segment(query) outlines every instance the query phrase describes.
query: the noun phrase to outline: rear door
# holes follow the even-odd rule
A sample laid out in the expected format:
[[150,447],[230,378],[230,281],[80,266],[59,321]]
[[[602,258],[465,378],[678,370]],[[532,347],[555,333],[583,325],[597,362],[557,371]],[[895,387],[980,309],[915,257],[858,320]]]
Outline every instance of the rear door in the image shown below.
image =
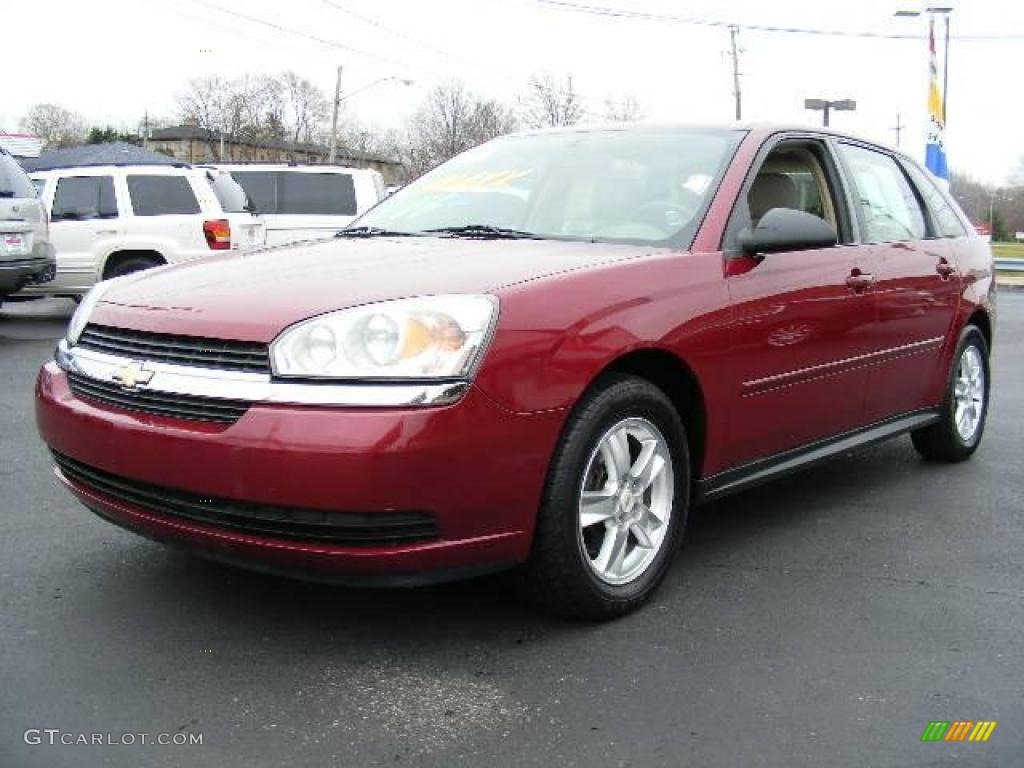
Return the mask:
[[128,244],[155,249],[169,262],[208,254],[209,250],[203,230],[202,212],[197,193],[184,173],[163,173],[131,172],[125,174],[125,184],[131,208],[131,217],[128,229]]
[[117,196],[113,175],[70,171],[57,177],[56,182],[47,186],[47,202],[50,206],[50,239],[56,251],[57,275],[54,281],[46,284],[46,290],[53,292],[81,292],[92,286],[97,280],[97,269],[101,259],[124,234],[124,222],[121,215],[123,207]]
[[266,222],[268,245],[329,237],[349,224],[358,212],[354,180],[351,174],[339,171],[325,171],[301,169],[282,169],[278,170],[244,170],[232,171],[232,175],[242,186]]
[[863,240],[871,245],[874,265],[874,292],[878,315],[877,346],[869,372],[865,420],[873,423],[931,405],[937,379],[944,375],[942,350],[948,341],[961,290],[956,261],[955,240],[944,237],[924,205],[921,191],[912,183],[904,168],[893,155],[871,147],[840,141],[838,151],[848,169],[857,204],[855,208]]
[[[870,288],[858,278],[871,272],[871,253],[858,242],[844,189],[843,177],[826,140],[812,136],[783,140],[763,150],[730,219],[725,242],[727,278],[732,305],[730,369],[734,392],[729,463],[736,467],[858,428],[862,423],[867,374],[860,361],[872,351],[875,314]],[[739,233],[773,208],[793,208],[821,217],[837,231],[839,244],[832,247],[768,254],[759,258],[744,254],[738,246]]]

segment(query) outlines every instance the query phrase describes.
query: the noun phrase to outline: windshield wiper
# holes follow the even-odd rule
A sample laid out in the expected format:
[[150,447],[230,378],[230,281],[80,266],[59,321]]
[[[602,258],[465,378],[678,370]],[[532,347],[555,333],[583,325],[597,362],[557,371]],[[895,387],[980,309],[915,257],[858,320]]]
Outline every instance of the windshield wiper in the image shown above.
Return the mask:
[[470,224],[463,226],[452,226],[425,230],[426,233],[448,235],[452,237],[459,237],[485,239],[545,239],[536,233],[520,230],[489,225],[475,224]]
[[383,228],[370,226],[360,226],[352,228],[339,230],[335,235],[336,238],[359,238],[382,237],[403,237],[414,236],[418,233],[388,230]]

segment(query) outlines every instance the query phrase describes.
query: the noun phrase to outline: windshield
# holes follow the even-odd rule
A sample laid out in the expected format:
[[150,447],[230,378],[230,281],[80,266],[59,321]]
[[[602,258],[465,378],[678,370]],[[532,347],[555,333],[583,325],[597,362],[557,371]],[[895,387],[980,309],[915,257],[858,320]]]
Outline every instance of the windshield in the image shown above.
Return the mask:
[[12,157],[4,153],[0,155],[0,198],[31,198],[36,197],[35,189],[31,184],[26,174]]
[[498,139],[460,155],[389,197],[357,221],[355,225],[409,233],[466,228],[501,228],[540,237],[672,246],[689,245],[716,184],[742,134],[738,131],[659,129],[654,128],[536,134]]

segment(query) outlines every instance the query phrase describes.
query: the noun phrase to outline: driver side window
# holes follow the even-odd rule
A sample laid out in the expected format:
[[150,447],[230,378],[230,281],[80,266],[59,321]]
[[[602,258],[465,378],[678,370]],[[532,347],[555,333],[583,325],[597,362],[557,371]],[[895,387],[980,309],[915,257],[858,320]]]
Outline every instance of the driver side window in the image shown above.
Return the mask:
[[818,159],[810,149],[802,146],[783,145],[770,152],[759,170],[748,192],[747,200],[752,226],[756,226],[765,213],[774,208],[783,208],[799,210],[823,219],[838,231],[835,208],[829,189],[826,175]]

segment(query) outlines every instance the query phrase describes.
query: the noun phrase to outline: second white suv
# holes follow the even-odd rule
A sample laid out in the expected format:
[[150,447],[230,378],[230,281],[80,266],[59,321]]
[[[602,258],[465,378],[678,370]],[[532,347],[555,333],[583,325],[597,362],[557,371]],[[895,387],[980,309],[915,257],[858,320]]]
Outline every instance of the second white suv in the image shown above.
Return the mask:
[[387,193],[382,175],[374,170],[327,165],[243,164],[221,164],[214,167],[230,172],[246,192],[258,211],[267,220],[267,244],[277,245],[332,236],[385,197]]
[[50,217],[50,236],[57,253],[56,278],[50,282],[26,287],[19,295],[81,296],[97,281],[155,266],[197,258],[223,250],[252,248],[266,244],[266,228],[263,218],[253,212],[244,191],[226,172],[185,166],[131,165],[64,168],[30,173]]

